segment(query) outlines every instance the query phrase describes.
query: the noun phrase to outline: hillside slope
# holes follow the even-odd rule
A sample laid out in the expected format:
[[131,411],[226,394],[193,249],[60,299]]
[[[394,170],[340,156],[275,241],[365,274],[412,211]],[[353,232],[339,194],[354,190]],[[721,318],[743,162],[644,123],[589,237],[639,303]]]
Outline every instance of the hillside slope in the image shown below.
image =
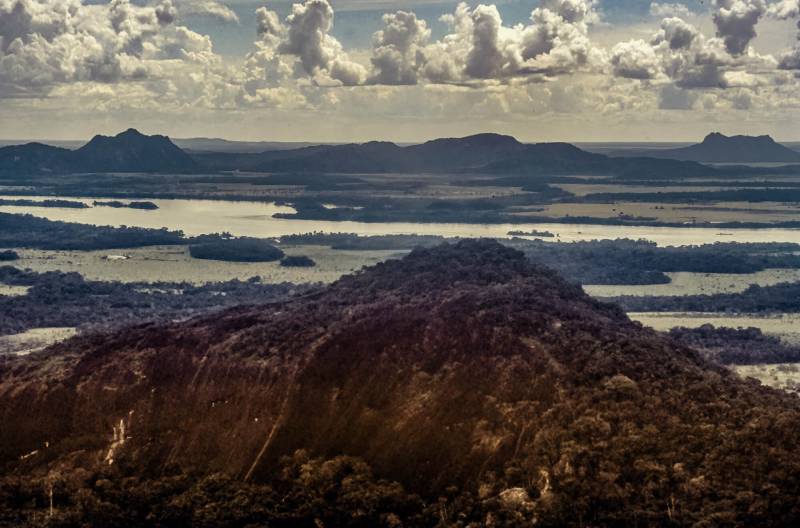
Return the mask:
[[[694,352],[629,320],[619,308],[597,302],[551,272],[527,261],[522,254],[493,242],[469,241],[411,253],[403,260],[385,262],[289,303],[236,309],[216,317],[163,326],[144,326],[114,335],[78,338],[34,356],[0,364],[0,430],[0,468],[9,479],[4,495],[23,504],[35,503],[37,484],[59,476],[58,507],[75,518],[94,519],[100,504],[110,503],[126,522],[153,524],[173,514],[208,523],[212,512],[176,508],[201,492],[202,504],[214,503],[215,527],[268,521],[273,526],[313,525],[315,519],[327,525],[373,526],[401,520],[410,526],[478,522],[538,523],[543,526],[722,525],[786,526],[800,521],[800,405],[797,398],[764,388],[707,363]],[[244,499],[258,485],[262,500],[257,507]],[[316,467],[330,484],[319,494]],[[358,457],[339,473],[343,455]],[[287,460],[301,460],[295,470],[287,469]],[[370,485],[369,473],[386,480]],[[203,475],[222,474],[210,485]]]

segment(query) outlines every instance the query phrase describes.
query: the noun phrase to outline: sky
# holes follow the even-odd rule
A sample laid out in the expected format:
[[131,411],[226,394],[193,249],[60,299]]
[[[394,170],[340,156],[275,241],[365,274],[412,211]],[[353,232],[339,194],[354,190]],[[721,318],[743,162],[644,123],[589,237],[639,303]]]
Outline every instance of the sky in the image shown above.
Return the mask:
[[800,142],[800,0],[695,0],[652,2],[645,0],[498,0],[494,3],[409,0],[0,0],[0,138],[71,140],[116,133],[130,127],[174,137],[218,137],[236,140],[345,142],[375,140],[410,142],[488,132],[511,134],[523,141],[697,141],[712,130],[730,134],[769,134],[779,140]]

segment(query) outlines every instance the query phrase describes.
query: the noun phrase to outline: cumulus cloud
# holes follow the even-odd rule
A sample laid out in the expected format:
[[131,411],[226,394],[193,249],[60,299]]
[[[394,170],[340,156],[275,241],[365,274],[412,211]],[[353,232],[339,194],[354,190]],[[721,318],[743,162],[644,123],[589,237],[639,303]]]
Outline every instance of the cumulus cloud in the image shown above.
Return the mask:
[[383,28],[375,33],[372,59],[373,73],[370,78],[370,83],[375,84],[398,85],[412,85],[418,83],[418,73],[425,61],[423,50],[429,39],[431,34],[425,21],[417,18],[416,14],[409,12],[400,11],[383,15]]
[[0,97],[41,96],[63,83],[117,83],[123,81],[154,81],[183,71],[184,67],[207,69],[218,66],[218,58],[213,52],[210,39],[175,23],[177,11],[171,0],[161,0],[141,7],[126,0],[112,0],[108,5],[87,5],[78,0],[0,0]]
[[[783,0],[771,5],[768,11],[769,15],[780,20],[787,20],[800,17],[800,0]],[[794,48],[782,54],[779,64],[779,68],[785,70],[800,70],[800,42],[794,46]],[[798,40],[800,41],[800,21],[798,21]]]
[[727,51],[732,55],[740,55],[746,52],[750,42],[757,35],[755,29],[758,22],[767,13],[767,3],[763,0],[714,0],[714,11],[712,17],[717,30],[717,36],[723,39]]
[[216,0],[174,0],[176,9],[181,16],[192,15],[209,16],[225,22],[238,23],[239,19],[235,12],[231,8]]
[[294,4],[291,12],[286,19],[287,29],[286,38],[279,47],[279,52],[297,56],[303,69],[309,74],[314,74],[319,68],[327,68],[340,46],[328,33],[332,28],[333,24],[334,12],[327,0],[310,0],[302,4]]
[[684,4],[680,3],[666,3],[652,2],[650,5],[650,15],[657,18],[672,17],[672,16],[686,18],[693,14],[691,10]]
[[617,44],[613,49],[609,60],[614,74],[619,77],[654,81],[658,84],[670,83],[680,89],[723,89],[754,85],[769,81],[765,75],[775,71],[777,63],[773,57],[760,55],[750,50],[745,53],[731,53],[729,41],[722,37],[707,38],[693,25],[678,17],[669,17],[661,20],[661,27],[646,44],[642,39]]
[[171,0],[164,0],[156,6],[155,11],[156,17],[160,24],[165,25],[169,25],[176,21],[177,14],[177,10]]
[[779,0],[779,1],[769,6],[768,13],[771,16],[782,20],[786,20],[800,16],[800,0]]
[[671,50],[689,49],[700,35],[698,29],[692,25],[677,17],[670,17],[663,20],[661,24],[661,30],[654,39],[657,44],[660,40],[666,42]]
[[266,52],[286,56],[294,56],[297,60],[296,66],[297,76],[307,76],[322,84],[339,83],[350,86],[362,83],[366,76],[366,70],[362,65],[350,60],[337,39],[329,34],[333,26],[334,12],[328,0],[307,0],[303,3],[294,3],[290,13],[282,23],[277,14],[263,7],[257,11],[258,32]]
[[588,24],[596,19],[595,0],[545,0],[531,13],[530,24],[505,26],[496,5],[482,5],[471,8],[465,3],[459,4],[453,13],[441,18],[450,28],[450,32],[435,42],[430,42],[431,32],[426,22],[410,12],[400,11],[384,15],[382,28],[374,34],[369,73],[363,65],[349,58],[338,41],[330,33],[333,27],[334,11],[327,0],[308,0],[293,6],[290,14],[282,21],[275,12],[262,7],[256,12],[260,40],[256,45],[262,61],[269,58],[295,57],[295,77],[306,77],[321,85],[412,85],[422,82],[460,84],[503,82],[519,77],[535,78],[575,72],[589,67],[593,60],[599,62],[601,51],[594,48],[588,39]]
[[651,3],[651,15],[662,19],[651,36],[599,47],[590,38],[590,30],[598,20],[596,0],[541,0],[525,22],[508,25],[495,5],[460,4],[442,19],[448,28],[440,38],[432,39],[430,24],[409,10],[385,13],[368,49],[346,50],[333,35],[334,11],[329,0],[299,0],[284,17],[264,6],[254,11],[258,35],[245,59],[226,63],[214,52],[211,38],[181,25],[188,15],[212,16],[223,21],[236,22],[235,14],[220,0],[111,0],[106,3],[84,0],[0,0],[0,97],[42,96],[73,97],[86,107],[101,110],[113,108],[239,109],[253,106],[293,114],[360,112],[364,115],[404,111],[439,112],[444,121],[469,107],[472,116],[562,114],[579,110],[600,115],[680,109],[761,108],[770,103],[769,92],[780,90],[784,101],[797,101],[795,71],[800,69],[800,51],[788,52],[779,60],[757,54],[750,44],[762,16],[786,19],[798,17],[798,0],[715,0],[711,14],[718,36],[706,35],[684,19],[693,14],[683,3]]
[[639,80],[654,79],[658,74],[660,70],[660,60],[652,46],[643,40],[633,40],[626,42],[617,43],[612,50],[610,60],[614,74],[620,77]]
[[500,33],[502,20],[496,6],[478,5],[471,14],[472,30],[471,48],[467,56],[464,72],[469,77],[480,79],[496,78],[500,76],[507,59],[501,48]]
[[145,41],[159,30],[159,22],[154,10],[141,11],[125,2],[116,0],[107,7],[88,8],[76,0],[66,1],[0,0],[0,83],[4,84],[3,91],[13,85],[20,92],[49,86],[59,82],[78,80],[114,81],[126,76],[139,78],[145,74],[145,68],[141,61]]
[[479,5],[473,9],[462,3],[453,14],[442,19],[450,25],[451,33],[426,48],[424,74],[430,82],[504,81],[516,77],[551,76],[576,72],[588,67],[594,61],[599,63],[600,51],[593,47],[588,37],[588,24],[596,19],[593,0],[545,0],[531,13],[529,25],[505,26],[496,7],[492,5]]

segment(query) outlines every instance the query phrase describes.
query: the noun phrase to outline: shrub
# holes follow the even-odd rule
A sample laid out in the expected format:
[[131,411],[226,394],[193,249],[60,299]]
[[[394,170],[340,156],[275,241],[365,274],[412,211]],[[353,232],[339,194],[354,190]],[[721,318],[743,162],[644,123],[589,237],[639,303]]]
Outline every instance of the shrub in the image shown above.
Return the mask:
[[313,267],[316,265],[315,261],[310,258],[306,256],[287,256],[281,260],[280,265],[284,267]]

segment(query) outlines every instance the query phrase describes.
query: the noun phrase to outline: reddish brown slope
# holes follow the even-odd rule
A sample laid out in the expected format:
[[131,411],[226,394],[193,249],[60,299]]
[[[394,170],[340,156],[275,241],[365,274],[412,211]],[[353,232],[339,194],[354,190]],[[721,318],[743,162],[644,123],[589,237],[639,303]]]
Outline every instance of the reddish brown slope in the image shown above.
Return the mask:
[[768,509],[759,518],[791,519],[799,510],[786,499],[799,490],[800,418],[796,399],[740,381],[726,371],[708,365],[694,353],[629,321],[618,308],[596,302],[550,272],[527,262],[521,254],[492,242],[479,241],[416,251],[401,261],[390,261],[343,280],[315,294],[280,305],[238,309],[217,317],[163,327],[140,327],[118,335],[74,340],[37,357],[11,361],[0,372],[0,423],[14,425],[0,429],[0,458],[7,472],[34,474],[56,464],[67,467],[124,462],[149,479],[173,467],[225,472],[243,481],[270,482],[279,457],[304,448],[315,456],[358,455],[378,473],[425,495],[453,486],[475,492],[490,474],[505,475],[507,485],[525,487],[552,516],[582,498],[576,510],[600,518],[628,515],[619,508],[648,508],[667,516],[666,502],[675,501],[689,513],[701,508],[729,508],[737,494],[750,493]]

